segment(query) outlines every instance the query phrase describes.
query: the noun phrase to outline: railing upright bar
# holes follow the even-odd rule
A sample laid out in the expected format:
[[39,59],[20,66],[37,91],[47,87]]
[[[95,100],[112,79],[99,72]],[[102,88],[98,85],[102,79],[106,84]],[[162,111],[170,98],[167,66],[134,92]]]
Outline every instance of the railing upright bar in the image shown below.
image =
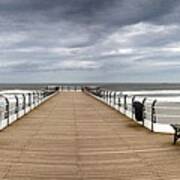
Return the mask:
[[121,104],[121,100],[119,96],[118,99],[118,104],[119,110],[120,112]]
[[157,100],[154,100],[152,104],[151,111],[151,131],[154,132],[154,123],[156,123],[156,118],[155,114],[156,114],[155,110],[155,106],[157,102]]
[[6,103],[6,107],[7,119],[7,127],[10,123],[10,103],[7,97],[3,96],[1,96],[5,98]]
[[26,97],[24,93],[22,94],[23,98],[23,103],[24,115],[26,112]]
[[132,108],[131,106],[132,110],[132,120],[134,117],[135,110],[134,107],[134,101],[136,97],[137,96],[133,96],[132,99]]
[[124,109],[126,112],[127,108],[127,95],[124,95]]
[[116,92],[114,92],[114,106],[116,106]]
[[14,95],[14,96],[16,100],[16,105],[15,112],[18,120],[18,118],[19,112],[18,114],[19,110],[19,100],[17,96],[18,95]]
[[143,100],[142,105],[143,103],[143,127],[145,124],[145,120],[146,116],[145,111],[145,103],[147,99],[146,96]]

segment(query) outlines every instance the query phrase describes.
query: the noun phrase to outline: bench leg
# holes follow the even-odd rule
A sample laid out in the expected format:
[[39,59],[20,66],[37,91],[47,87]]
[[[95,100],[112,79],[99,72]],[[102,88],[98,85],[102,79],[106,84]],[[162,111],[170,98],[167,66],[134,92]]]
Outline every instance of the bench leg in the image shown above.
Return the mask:
[[173,144],[176,144],[177,138],[177,129],[175,129],[174,137]]
[[177,139],[177,138],[175,134],[174,135],[174,139],[173,143],[175,146]]
[[174,135],[174,143],[175,145],[177,141],[180,137],[180,131],[176,131]]

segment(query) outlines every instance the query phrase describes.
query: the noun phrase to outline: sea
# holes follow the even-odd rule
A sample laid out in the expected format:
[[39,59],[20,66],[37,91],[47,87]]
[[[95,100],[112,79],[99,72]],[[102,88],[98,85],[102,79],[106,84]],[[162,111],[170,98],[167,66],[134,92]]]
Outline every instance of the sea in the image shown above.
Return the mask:
[[75,83],[38,83],[32,83],[26,84],[28,83],[17,84],[13,83],[15,84],[0,84],[0,90],[11,89],[43,89],[47,87],[49,85],[53,85],[58,86],[62,85],[67,86],[87,86],[100,87],[104,89],[116,91],[122,91],[141,90],[180,90],[180,83]]

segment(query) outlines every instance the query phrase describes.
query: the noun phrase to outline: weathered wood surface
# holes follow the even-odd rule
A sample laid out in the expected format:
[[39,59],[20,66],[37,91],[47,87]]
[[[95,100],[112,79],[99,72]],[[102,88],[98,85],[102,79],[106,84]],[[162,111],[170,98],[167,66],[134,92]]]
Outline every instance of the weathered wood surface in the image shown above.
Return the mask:
[[44,104],[0,133],[0,179],[13,180],[87,180],[159,180],[180,179],[180,143],[175,146],[172,143],[172,136],[166,135],[154,134],[136,124],[132,121],[108,107],[92,98],[82,93],[65,92],[67,93],[61,93]]

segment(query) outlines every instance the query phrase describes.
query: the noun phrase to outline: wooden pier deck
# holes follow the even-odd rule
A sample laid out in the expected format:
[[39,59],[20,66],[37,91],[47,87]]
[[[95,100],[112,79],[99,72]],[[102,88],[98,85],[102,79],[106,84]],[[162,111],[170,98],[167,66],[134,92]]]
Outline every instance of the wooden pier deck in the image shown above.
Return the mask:
[[7,180],[168,180],[176,180],[180,179],[180,143],[175,146],[172,143],[172,136],[166,135],[154,134],[143,128],[114,110],[97,101],[89,96],[82,93],[65,92],[57,95],[0,133],[0,179]]

